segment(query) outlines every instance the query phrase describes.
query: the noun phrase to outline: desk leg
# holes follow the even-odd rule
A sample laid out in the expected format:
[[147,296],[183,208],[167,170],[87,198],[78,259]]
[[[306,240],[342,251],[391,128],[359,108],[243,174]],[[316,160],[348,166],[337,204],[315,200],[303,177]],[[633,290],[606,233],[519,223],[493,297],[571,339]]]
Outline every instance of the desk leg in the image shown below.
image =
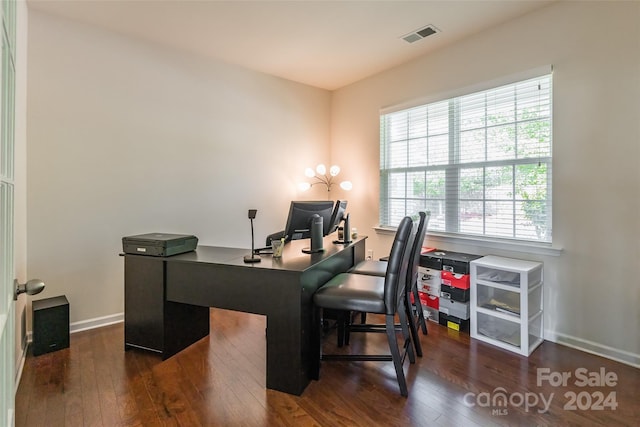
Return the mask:
[[200,306],[166,301],[165,288],[165,262],[163,258],[128,255],[125,260],[125,350],[134,347],[154,351],[161,354],[164,360],[209,334],[209,307]]
[[267,351],[266,384],[267,388],[276,390],[296,395],[301,395],[310,380],[308,374],[308,360],[303,342],[304,338],[304,329],[299,315],[301,306],[296,307],[279,313],[274,313],[267,315]]
[[165,303],[164,336],[164,343],[163,360],[167,359],[180,351],[208,335],[210,326],[210,311],[209,307],[205,307],[166,301]]
[[312,310],[313,313],[311,331],[310,354],[309,373],[309,377],[314,380],[319,380],[320,363],[322,351],[322,309],[314,306]]

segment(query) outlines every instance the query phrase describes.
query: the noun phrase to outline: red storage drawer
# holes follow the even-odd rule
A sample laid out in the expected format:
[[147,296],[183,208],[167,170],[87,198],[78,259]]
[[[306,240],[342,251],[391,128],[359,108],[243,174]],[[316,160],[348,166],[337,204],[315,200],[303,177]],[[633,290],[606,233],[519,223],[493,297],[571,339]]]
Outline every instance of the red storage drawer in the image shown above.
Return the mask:
[[443,285],[449,286],[461,289],[470,289],[470,275],[466,274],[459,274],[453,273],[449,271],[443,270],[441,274],[441,281]]
[[439,309],[439,297],[431,295],[424,293],[420,293],[421,304],[424,306],[430,307],[434,309]]
[[[418,292],[420,300],[421,307],[430,307],[436,310],[439,310],[439,297],[431,295],[421,291]],[[410,294],[411,298],[411,303],[414,304],[414,299],[413,294]]]

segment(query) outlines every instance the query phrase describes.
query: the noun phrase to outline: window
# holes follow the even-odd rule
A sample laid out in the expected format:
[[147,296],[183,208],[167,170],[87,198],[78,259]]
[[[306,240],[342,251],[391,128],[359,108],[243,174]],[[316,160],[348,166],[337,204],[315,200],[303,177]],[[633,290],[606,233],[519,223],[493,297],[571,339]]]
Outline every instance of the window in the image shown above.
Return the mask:
[[429,231],[437,232],[541,242],[552,242],[551,209],[552,196],[551,73],[543,76],[487,90],[381,115],[380,122],[381,155],[380,160],[380,225],[395,227],[405,215],[413,215],[419,210],[430,210]]

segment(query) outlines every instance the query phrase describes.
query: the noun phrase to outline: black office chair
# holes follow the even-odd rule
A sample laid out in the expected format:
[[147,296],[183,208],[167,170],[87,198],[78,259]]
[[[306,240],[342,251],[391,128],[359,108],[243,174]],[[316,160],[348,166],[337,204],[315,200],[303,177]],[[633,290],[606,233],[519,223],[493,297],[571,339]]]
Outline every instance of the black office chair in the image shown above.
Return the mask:
[[[409,325],[415,347],[416,354],[422,358],[422,350],[417,330],[415,315],[418,319],[417,323],[421,328],[424,335],[428,334],[426,322],[417,287],[418,269],[421,251],[430,217],[430,212],[421,212],[419,214],[419,222],[416,236],[412,245],[407,278],[407,285],[406,289],[410,312],[409,321]],[[383,277],[386,273],[387,267],[387,261],[367,260],[360,262],[349,271],[350,273],[370,275]],[[414,316],[410,303],[411,293],[413,295],[415,310],[416,312]],[[345,341],[348,345],[348,326],[345,332]]]
[[[377,355],[350,354],[342,355],[322,355],[321,334],[317,338],[316,343],[321,360],[393,361],[401,395],[407,397],[408,391],[403,369],[404,360],[408,356],[411,363],[415,363],[412,340],[408,329],[407,307],[405,287],[411,252],[410,250],[418,228],[409,217],[405,217],[400,223],[393,242],[385,276],[381,277],[361,274],[345,273],[337,275],[315,292],[314,299],[316,320],[322,319],[322,313],[324,309],[381,314],[385,315],[385,325],[355,324],[350,326],[351,332],[386,332],[391,354]],[[396,334],[395,314],[398,314],[400,321],[399,328],[402,332],[403,342],[401,355]],[[313,374],[315,378],[319,378],[319,364]]]
[[266,237],[265,246],[267,247],[271,247],[272,241],[273,240],[279,240],[283,237],[285,237],[285,232],[283,229],[282,231],[276,232],[271,234]]

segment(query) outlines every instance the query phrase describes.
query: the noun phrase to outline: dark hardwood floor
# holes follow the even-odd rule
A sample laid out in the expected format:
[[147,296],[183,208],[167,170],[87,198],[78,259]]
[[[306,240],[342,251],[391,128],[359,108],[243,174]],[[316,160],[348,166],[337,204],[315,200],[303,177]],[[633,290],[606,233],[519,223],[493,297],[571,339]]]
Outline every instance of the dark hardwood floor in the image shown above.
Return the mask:
[[[257,315],[211,309],[211,335],[166,361],[151,353],[135,350],[123,351],[123,324],[72,334],[70,348],[36,357],[28,354],[16,398],[16,426],[384,426],[418,426],[571,425],[640,426],[640,370],[546,341],[528,359],[470,339],[468,335],[429,322],[429,336],[420,336],[425,354],[414,365],[404,364],[410,393],[408,399],[400,396],[391,362],[323,362],[320,380],[311,383],[300,397],[265,389],[265,318]],[[353,334],[350,348],[386,349],[385,334]],[[539,374],[547,371],[551,380],[570,373],[565,385],[553,385]],[[327,338],[324,351],[334,351],[336,338],[334,333]]]

